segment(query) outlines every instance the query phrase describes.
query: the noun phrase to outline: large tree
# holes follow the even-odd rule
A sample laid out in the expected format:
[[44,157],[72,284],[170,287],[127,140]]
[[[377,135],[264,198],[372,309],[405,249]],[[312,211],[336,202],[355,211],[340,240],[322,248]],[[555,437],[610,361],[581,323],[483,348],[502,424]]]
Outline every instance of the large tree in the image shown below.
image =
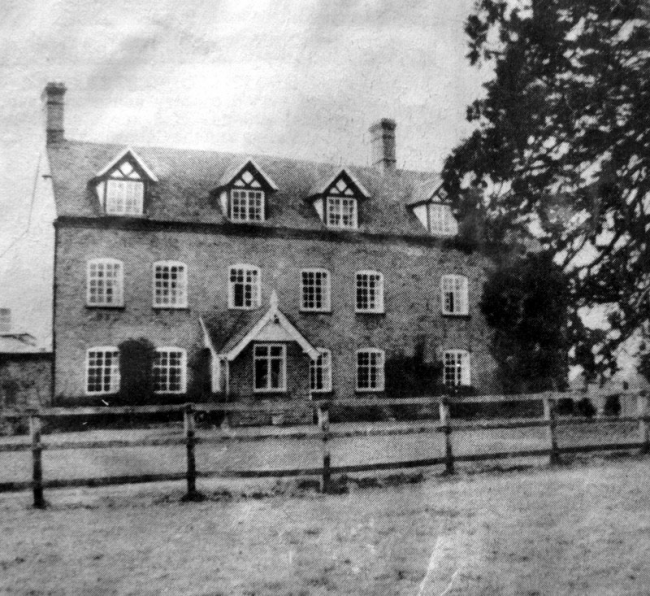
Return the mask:
[[[640,0],[478,0],[466,26],[471,64],[493,69],[494,76],[485,84],[485,94],[468,108],[468,119],[476,125],[475,132],[455,149],[444,164],[444,182],[461,216],[480,211],[485,219],[488,240],[534,238],[524,245],[549,253],[569,276],[571,303],[570,333],[576,349],[573,356],[592,373],[613,368],[615,347],[648,320],[650,283],[650,39],[648,3]],[[610,332],[606,335],[585,328],[577,312],[600,305],[608,305]]]

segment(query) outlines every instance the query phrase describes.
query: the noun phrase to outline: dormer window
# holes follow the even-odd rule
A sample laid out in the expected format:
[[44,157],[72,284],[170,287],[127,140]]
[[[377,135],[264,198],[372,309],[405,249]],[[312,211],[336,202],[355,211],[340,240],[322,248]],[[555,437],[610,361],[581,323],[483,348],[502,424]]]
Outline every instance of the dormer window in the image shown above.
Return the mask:
[[264,221],[264,192],[256,190],[244,190],[234,189],[231,191],[230,214],[230,220],[237,222],[247,222]]
[[122,215],[143,215],[144,183],[133,167],[129,162],[125,162],[122,166],[113,171],[106,183],[106,187],[105,210],[107,214]]
[[133,216],[143,215],[147,182],[158,182],[155,176],[133,150],[128,149],[121,153],[95,176],[95,188],[104,213],[108,215]]
[[310,190],[309,198],[313,200],[314,207],[319,216],[328,228],[346,230],[356,230],[359,226],[359,200],[369,198],[369,193],[348,170],[344,168],[333,177],[329,177],[319,182]]
[[452,236],[458,234],[458,226],[457,221],[454,216],[450,205],[441,203],[430,203],[428,216],[430,233],[434,235]]
[[334,196],[328,196],[326,209],[327,211],[327,223],[328,227],[347,229],[356,229],[358,226],[357,201],[355,198],[340,197]]
[[447,201],[447,195],[441,187],[439,181],[428,181],[414,191],[414,198],[410,203],[414,213],[431,235],[438,236],[454,236],[458,234],[458,223],[453,213],[451,206]]
[[219,187],[221,191],[219,195],[222,211],[230,221],[237,223],[262,222],[267,219],[267,200],[268,194],[278,189],[267,174],[252,160],[247,160],[244,164],[240,164],[235,168],[229,170],[222,176]]

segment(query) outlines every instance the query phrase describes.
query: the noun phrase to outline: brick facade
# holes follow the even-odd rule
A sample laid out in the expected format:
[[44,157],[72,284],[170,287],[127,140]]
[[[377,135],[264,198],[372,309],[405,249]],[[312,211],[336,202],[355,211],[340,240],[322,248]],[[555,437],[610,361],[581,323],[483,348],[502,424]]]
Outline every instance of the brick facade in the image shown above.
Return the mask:
[[[256,311],[260,317],[267,310],[272,290],[278,293],[279,306],[313,346],[328,348],[332,351],[333,398],[348,398],[355,395],[355,350],[368,346],[385,350],[387,364],[395,357],[413,358],[419,349],[427,363],[439,360],[444,349],[465,349],[471,353],[472,385],[484,392],[499,390],[494,375],[494,364],[487,351],[488,331],[477,308],[488,260],[478,252],[468,253],[433,242],[378,238],[289,237],[279,234],[240,233],[230,234],[189,226],[178,229],[134,230],[118,224],[111,226],[70,227],[59,222],[57,235],[55,330],[56,346],[55,393],[56,399],[84,396],[86,349],[96,346],[115,346],[127,339],[145,337],[157,347],[174,346],[188,350],[188,388],[193,386],[203,346],[199,316],[220,320],[227,329],[242,313],[227,307],[228,266],[243,262],[260,267],[262,278],[262,307]],[[124,306],[119,308],[86,307],[86,261],[107,256],[124,262]],[[152,264],[160,260],[184,261],[188,269],[188,309],[153,309],[152,305]],[[300,269],[322,267],[331,271],[332,308],[330,313],[305,313],[300,311]],[[384,274],[385,314],[355,314],[355,272],[366,269],[378,270]],[[440,276],[460,272],[469,278],[469,315],[458,317],[441,315]],[[308,397],[308,357],[289,351],[287,398]],[[252,352],[247,348],[231,366],[230,389],[232,395],[252,396]]]

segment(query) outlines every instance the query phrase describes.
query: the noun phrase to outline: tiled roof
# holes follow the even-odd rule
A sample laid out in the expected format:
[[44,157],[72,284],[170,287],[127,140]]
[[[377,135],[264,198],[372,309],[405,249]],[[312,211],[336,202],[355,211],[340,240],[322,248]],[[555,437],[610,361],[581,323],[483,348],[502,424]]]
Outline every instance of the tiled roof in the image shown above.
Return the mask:
[[[211,195],[227,172],[242,165],[250,157],[278,185],[278,191],[268,196],[267,220],[255,225],[321,231],[324,227],[308,197],[310,189],[321,180],[326,179],[341,171],[343,166],[281,158],[205,151],[144,147],[132,147],[159,180],[154,184],[145,218],[150,220],[207,223],[223,223],[225,219],[216,197]],[[347,170],[369,191],[371,197],[360,207],[359,230],[364,232],[427,236],[427,232],[407,206],[428,189],[435,175],[431,173],[400,170],[390,175],[384,175],[375,168],[347,166]],[[125,146],[74,141],[66,141],[47,146],[58,216],[102,217],[99,203],[89,182]]]

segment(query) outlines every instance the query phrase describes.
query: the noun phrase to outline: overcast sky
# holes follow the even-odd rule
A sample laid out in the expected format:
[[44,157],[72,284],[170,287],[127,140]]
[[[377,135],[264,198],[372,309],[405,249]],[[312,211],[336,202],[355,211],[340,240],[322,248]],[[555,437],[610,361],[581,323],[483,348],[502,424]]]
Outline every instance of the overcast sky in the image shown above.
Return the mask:
[[[44,139],[40,94],[48,80],[66,83],[66,136],[71,139],[220,150],[366,165],[369,157],[368,125],[384,116],[397,120],[397,166],[427,170],[439,169],[446,154],[469,130],[464,118],[467,105],[480,94],[483,74],[468,66],[463,28],[473,0],[254,0],[141,0],[137,2],[84,0],[3,0],[3,18],[0,24],[0,159],[0,255],[27,226],[34,174]],[[0,303],[8,301],[7,277],[0,257]]]

